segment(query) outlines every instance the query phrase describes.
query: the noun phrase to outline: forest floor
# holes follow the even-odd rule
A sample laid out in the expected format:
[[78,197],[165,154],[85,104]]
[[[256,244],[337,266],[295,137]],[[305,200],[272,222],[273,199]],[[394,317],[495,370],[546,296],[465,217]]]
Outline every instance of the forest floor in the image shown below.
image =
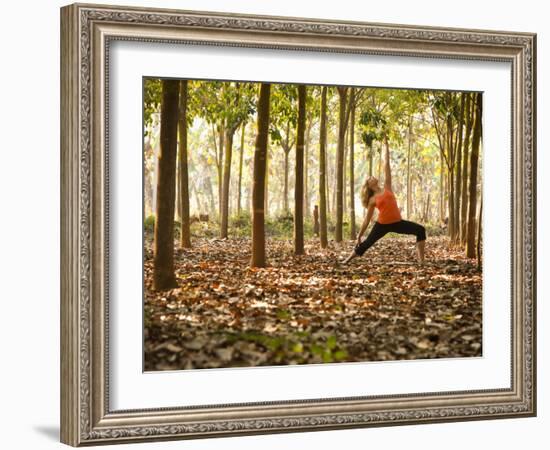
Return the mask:
[[338,263],[353,249],[353,243],[333,244],[323,251],[316,240],[306,241],[306,256],[294,256],[292,242],[272,239],[267,243],[268,268],[256,269],[249,268],[250,239],[194,239],[191,250],[176,249],[176,273],[179,286],[169,291],[158,292],[152,291],[152,253],[150,239],[146,240],[145,263],[144,343],[145,371],[321,363],[326,362],[398,360],[482,356],[482,273],[477,269],[476,261],[465,258],[462,251],[449,250],[446,237],[429,237],[426,246],[426,265],[420,266],[416,263],[414,241],[411,237],[389,236],[380,241],[363,256],[346,265]]

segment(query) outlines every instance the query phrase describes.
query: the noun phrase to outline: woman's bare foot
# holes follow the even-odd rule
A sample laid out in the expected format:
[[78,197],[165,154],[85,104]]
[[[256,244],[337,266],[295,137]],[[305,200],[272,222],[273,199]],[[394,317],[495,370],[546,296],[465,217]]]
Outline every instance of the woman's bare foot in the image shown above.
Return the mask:
[[342,262],[342,264],[346,264],[350,262],[351,260],[357,256],[358,255],[354,252],[356,251],[352,251],[349,256],[345,258]]

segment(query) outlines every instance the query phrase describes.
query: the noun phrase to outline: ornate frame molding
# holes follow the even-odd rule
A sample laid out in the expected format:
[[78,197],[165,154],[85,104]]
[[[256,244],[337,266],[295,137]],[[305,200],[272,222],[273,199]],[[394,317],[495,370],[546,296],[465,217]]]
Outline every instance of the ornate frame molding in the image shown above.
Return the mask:
[[[75,4],[61,8],[61,263],[61,441],[74,446],[152,440],[316,430],[384,425],[528,416],[536,415],[536,350],[535,327],[536,245],[535,98],[536,38],[535,34],[345,22],[309,19]],[[512,65],[513,80],[512,91],[512,202],[512,318],[512,385],[510,389],[315,400],[130,411],[110,411],[108,393],[108,297],[107,239],[108,215],[108,147],[108,111],[106,106],[109,41],[124,40],[195,43],[230,46],[414,56],[419,57],[509,61]]]

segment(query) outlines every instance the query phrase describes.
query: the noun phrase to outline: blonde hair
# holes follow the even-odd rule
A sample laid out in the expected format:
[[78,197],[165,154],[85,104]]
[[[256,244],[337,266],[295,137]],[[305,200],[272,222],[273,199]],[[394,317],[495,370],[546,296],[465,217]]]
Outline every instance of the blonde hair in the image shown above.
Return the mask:
[[370,199],[374,193],[374,192],[368,185],[368,181],[370,177],[366,179],[362,186],[360,195],[362,204],[364,208],[368,208]]

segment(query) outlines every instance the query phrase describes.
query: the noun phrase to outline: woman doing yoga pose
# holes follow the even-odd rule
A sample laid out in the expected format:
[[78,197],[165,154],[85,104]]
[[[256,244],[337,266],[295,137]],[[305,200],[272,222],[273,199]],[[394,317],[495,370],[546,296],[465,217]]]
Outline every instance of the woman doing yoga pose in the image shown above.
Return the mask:
[[[425,228],[421,225],[410,221],[402,220],[395,196],[392,190],[390,161],[389,156],[389,146],[386,137],[385,142],[385,173],[384,188],[381,188],[377,178],[371,176],[366,180],[362,187],[361,194],[362,205],[368,210],[357,238],[357,244],[352,252],[342,263],[347,263],[352,259],[365,253],[368,249],[389,232],[412,235],[416,235],[416,242],[417,254],[419,263],[424,263],[424,252],[426,236]],[[374,224],[367,238],[362,242],[362,238],[373,216],[375,208],[379,211],[377,220]]]

